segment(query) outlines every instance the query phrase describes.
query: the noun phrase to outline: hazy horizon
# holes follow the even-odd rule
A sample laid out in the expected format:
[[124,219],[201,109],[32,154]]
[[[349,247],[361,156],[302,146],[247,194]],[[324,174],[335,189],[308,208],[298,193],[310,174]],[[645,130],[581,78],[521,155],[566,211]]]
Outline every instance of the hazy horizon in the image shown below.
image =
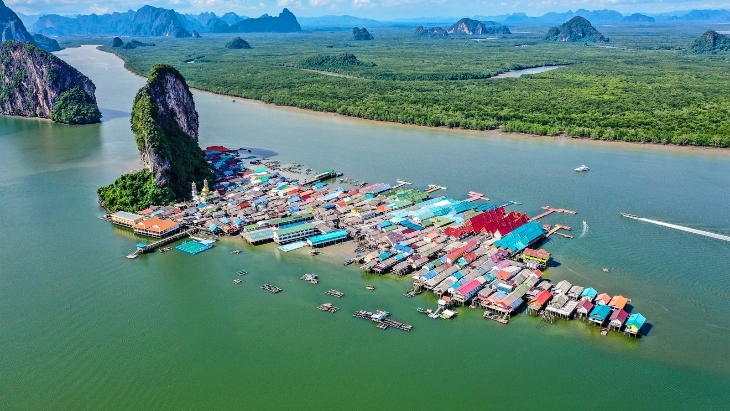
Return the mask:
[[251,17],[257,17],[264,14],[277,15],[284,7],[289,8],[297,17],[312,17],[330,15],[347,15],[378,20],[390,20],[407,18],[449,17],[482,15],[489,16],[524,12],[530,16],[540,16],[548,12],[566,12],[581,9],[595,10],[610,9],[626,14],[639,13],[656,14],[697,9],[728,9],[727,1],[684,1],[600,0],[589,2],[582,0],[547,0],[506,2],[486,0],[250,0],[153,0],[141,1],[108,0],[103,2],[95,0],[6,0],[5,4],[15,11],[28,15],[57,14],[100,14],[136,10],[145,5],[175,10],[182,13],[214,12],[219,15],[230,12]]

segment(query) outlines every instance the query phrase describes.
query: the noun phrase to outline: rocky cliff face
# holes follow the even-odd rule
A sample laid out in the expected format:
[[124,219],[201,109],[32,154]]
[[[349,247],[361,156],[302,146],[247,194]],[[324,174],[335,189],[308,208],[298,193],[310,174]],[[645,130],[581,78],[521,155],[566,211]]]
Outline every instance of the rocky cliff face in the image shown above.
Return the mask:
[[[99,122],[101,116],[96,105],[95,94],[95,86],[92,81],[77,70],[55,56],[31,44],[8,40],[0,45],[0,71],[2,78],[0,89],[0,110],[2,114],[32,117],[52,118],[56,121],[70,123],[88,123]],[[63,116],[53,116],[62,112]],[[81,108],[80,112],[75,110]]]
[[449,34],[483,35],[506,34],[511,34],[508,28],[495,22],[486,22],[486,23],[467,18],[463,18],[453,25],[448,30]]
[[192,95],[182,75],[173,66],[157,65],[152,69],[147,83],[137,94],[133,108],[131,122],[143,163],[152,173],[157,188],[169,188],[174,194],[175,199],[182,199],[188,197],[190,182],[202,183],[203,178],[213,179],[213,175],[198,145],[198,115]]

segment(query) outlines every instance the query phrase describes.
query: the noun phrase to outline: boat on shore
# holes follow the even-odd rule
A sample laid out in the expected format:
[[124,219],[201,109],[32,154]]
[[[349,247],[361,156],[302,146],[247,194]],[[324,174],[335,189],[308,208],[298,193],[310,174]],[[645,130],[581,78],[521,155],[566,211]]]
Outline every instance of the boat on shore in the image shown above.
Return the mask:
[[352,259],[349,259],[345,260],[345,261],[343,265],[346,266],[350,265],[355,261]]

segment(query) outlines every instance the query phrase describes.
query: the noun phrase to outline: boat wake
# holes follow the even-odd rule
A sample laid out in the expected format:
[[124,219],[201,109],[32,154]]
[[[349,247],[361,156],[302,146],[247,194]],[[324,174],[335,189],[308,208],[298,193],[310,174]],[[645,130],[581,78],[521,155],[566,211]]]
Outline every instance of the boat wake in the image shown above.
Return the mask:
[[582,226],[582,231],[579,237],[577,238],[582,238],[588,233],[589,229],[589,227],[586,221],[584,220],[583,219]]
[[635,218],[638,220],[662,226],[679,230],[708,237],[730,242],[730,236],[715,233],[683,226],[650,219],[642,218]]

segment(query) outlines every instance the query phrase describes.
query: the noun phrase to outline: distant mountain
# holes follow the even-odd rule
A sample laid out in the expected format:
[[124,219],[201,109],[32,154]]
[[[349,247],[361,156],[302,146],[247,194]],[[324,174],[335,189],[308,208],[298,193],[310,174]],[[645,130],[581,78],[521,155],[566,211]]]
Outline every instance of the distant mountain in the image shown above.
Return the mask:
[[186,26],[190,22],[184,16],[171,10],[148,6],[144,6],[138,10],[123,13],[80,15],[74,18],[55,15],[42,15],[33,26],[32,31],[49,36],[65,36],[70,35],[103,34],[143,36],[192,37]]
[[312,17],[299,17],[298,20],[302,28],[314,29],[318,28],[323,29],[349,28],[355,26],[359,27],[366,26],[375,26],[387,24],[379,21],[347,15],[338,16],[334,15],[326,15],[328,16]]
[[231,12],[229,12],[220,17],[220,19],[224,22],[229,25],[234,25],[248,18],[248,17],[244,16],[240,16],[235,13]]
[[450,34],[482,35],[499,34],[511,34],[507,26],[501,25],[498,23],[490,21],[486,22],[483,22],[467,18],[463,18],[450,27],[447,31]]
[[301,28],[294,14],[285,7],[278,17],[273,17],[266,14],[258,18],[248,18],[230,26],[229,32],[235,33],[248,32],[292,32],[301,31]]
[[53,52],[62,50],[57,40],[44,36],[40,34],[32,34],[33,42],[41,48],[49,52]]
[[448,37],[448,32],[444,29],[440,27],[436,27],[427,29],[422,26],[418,26],[414,34],[417,37],[444,37],[442,38]]
[[0,23],[1,41],[3,42],[11,40],[16,40],[16,41],[33,43],[34,41],[31,35],[27,30],[23,23],[17,15],[0,0]]
[[619,23],[625,17],[620,13],[616,11],[604,9],[605,10],[595,10],[591,11],[583,9],[580,9],[575,12],[575,16],[579,16],[593,22],[602,24],[611,23]]
[[40,15],[26,15],[22,13],[17,13],[15,14],[19,17],[26,27],[30,27],[38,20],[39,16]]
[[719,21],[723,22],[730,21],[730,10],[726,10],[694,10],[684,15],[678,16],[677,20],[690,21]]
[[597,31],[589,21],[582,17],[577,16],[558,27],[551,27],[546,35],[545,40],[568,42],[607,42],[610,40],[604,37],[601,33]]
[[365,27],[361,29],[357,27],[356,26],[353,30],[353,40],[362,41],[364,41],[373,40],[374,38],[368,31]]
[[656,20],[652,17],[638,13],[637,13],[632,14],[632,15],[624,17],[621,21],[623,23],[652,23]]
[[711,54],[730,53],[730,36],[720,34],[712,30],[709,30],[695,40],[694,44],[688,49],[688,53],[699,54]]
[[61,48],[56,40],[37,34],[32,35],[28,31],[23,23],[16,13],[6,6],[2,0],[0,0],[0,34],[1,32],[0,42],[11,41],[13,40],[21,42],[31,43],[36,45],[45,51],[52,52],[61,50]]

